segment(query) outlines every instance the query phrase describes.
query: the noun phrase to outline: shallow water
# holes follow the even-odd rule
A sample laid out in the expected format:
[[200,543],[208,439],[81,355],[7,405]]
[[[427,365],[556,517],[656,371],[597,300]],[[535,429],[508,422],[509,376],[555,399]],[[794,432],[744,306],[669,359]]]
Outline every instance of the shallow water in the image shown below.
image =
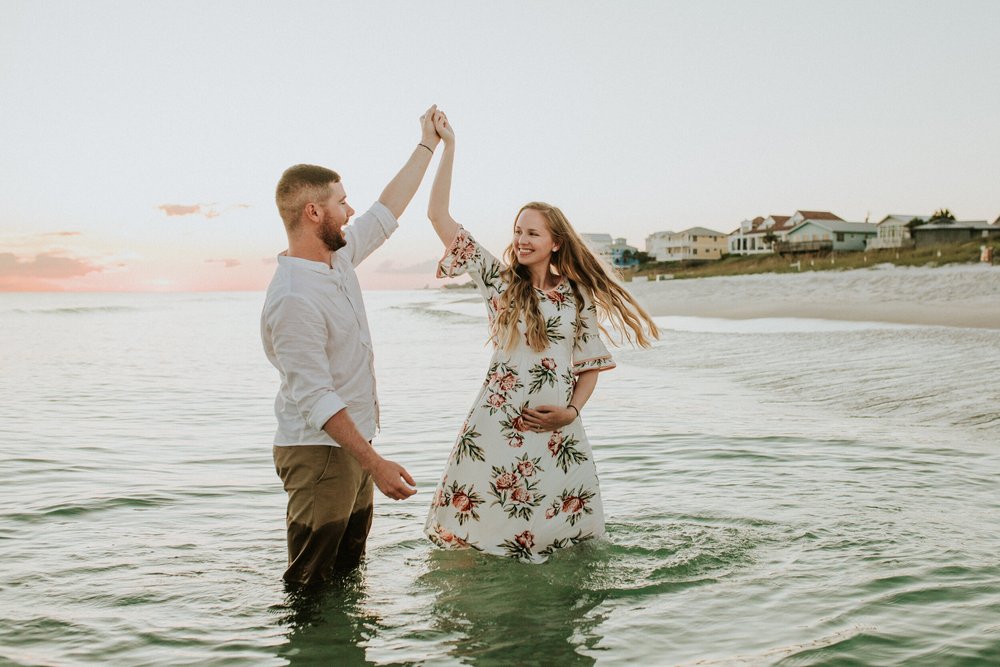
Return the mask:
[[860,664],[976,665],[1000,663],[1000,331],[789,320],[724,321],[666,317],[664,339],[651,351],[620,350],[584,414],[600,472],[609,539],[562,552],[541,567],[434,549],[420,534],[431,492],[489,359],[481,308],[468,291],[368,292],[384,427],[375,444],[416,476],[421,492],[406,502],[379,501],[367,565],[339,589],[306,600],[286,593],[279,579],[284,565],[284,496],[269,457],[276,375],[264,359],[257,336],[260,294],[118,295],[0,294],[0,597],[0,662],[19,664],[371,664],[375,665]]

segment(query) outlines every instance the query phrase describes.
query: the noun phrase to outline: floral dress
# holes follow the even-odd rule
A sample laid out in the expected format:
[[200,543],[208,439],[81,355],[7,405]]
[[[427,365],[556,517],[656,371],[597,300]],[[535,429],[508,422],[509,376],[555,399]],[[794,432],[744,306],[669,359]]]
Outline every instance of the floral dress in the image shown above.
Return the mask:
[[[523,341],[510,353],[496,347],[482,386],[455,443],[433,499],[424,531],[436,546],[451,549],[468,548],[532,562],[542,562],[556,550],[604,534],[604,516],[595,464],[581,418],[554,432],[527,432],[521,414],[525,408],[547,405],[568,406],[579,372],[612,369],[615,364],[599,336],[595,309],[587,293],[579,317],[573,289],[565,279],[552,291],[536,290],[551,345],[542,352],[535,352]],[[465,229],[460,229],[438,267],[438,278],[469,273],[484,298],[491,323],[496,316],[499,299],[507,286],[501,278],[502,263],[479,245]]]

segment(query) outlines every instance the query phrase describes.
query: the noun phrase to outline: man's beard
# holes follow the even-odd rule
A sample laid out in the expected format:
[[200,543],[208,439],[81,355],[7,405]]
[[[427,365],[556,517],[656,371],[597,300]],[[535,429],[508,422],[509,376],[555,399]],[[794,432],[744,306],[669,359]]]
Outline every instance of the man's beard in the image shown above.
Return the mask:
[[346,245],[346,240],[342,232],[335,229],[333,225],[327,221],[323,221],[325,222],[320,226],[318,234],[319,238],[330,251],[334,252]]

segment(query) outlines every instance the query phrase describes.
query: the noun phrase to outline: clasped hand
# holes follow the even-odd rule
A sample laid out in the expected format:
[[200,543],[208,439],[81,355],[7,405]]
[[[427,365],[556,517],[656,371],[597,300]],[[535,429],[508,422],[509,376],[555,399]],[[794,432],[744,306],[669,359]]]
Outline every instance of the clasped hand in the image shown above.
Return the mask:
[[571,408],[552,405],[543,405],[536,408],[525,408],[522,412],[523,420],[529,431],[545,432],[557,430],[573,422],[577,416],[575,411]]

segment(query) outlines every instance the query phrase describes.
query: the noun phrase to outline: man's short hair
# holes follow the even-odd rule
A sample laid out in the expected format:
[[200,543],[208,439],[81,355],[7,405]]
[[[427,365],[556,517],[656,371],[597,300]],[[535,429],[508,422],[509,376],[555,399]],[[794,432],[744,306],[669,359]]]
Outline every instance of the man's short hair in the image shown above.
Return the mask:
[[325,202],[331,195],[330,184],[340,182],[340,176],[334,171],[324,167],[306,164],[298,164],[286,169],[279,180],[276,190],[276,203],[281,217],[288,231],[292,231],[297,227],[305,205],[311,202]]

